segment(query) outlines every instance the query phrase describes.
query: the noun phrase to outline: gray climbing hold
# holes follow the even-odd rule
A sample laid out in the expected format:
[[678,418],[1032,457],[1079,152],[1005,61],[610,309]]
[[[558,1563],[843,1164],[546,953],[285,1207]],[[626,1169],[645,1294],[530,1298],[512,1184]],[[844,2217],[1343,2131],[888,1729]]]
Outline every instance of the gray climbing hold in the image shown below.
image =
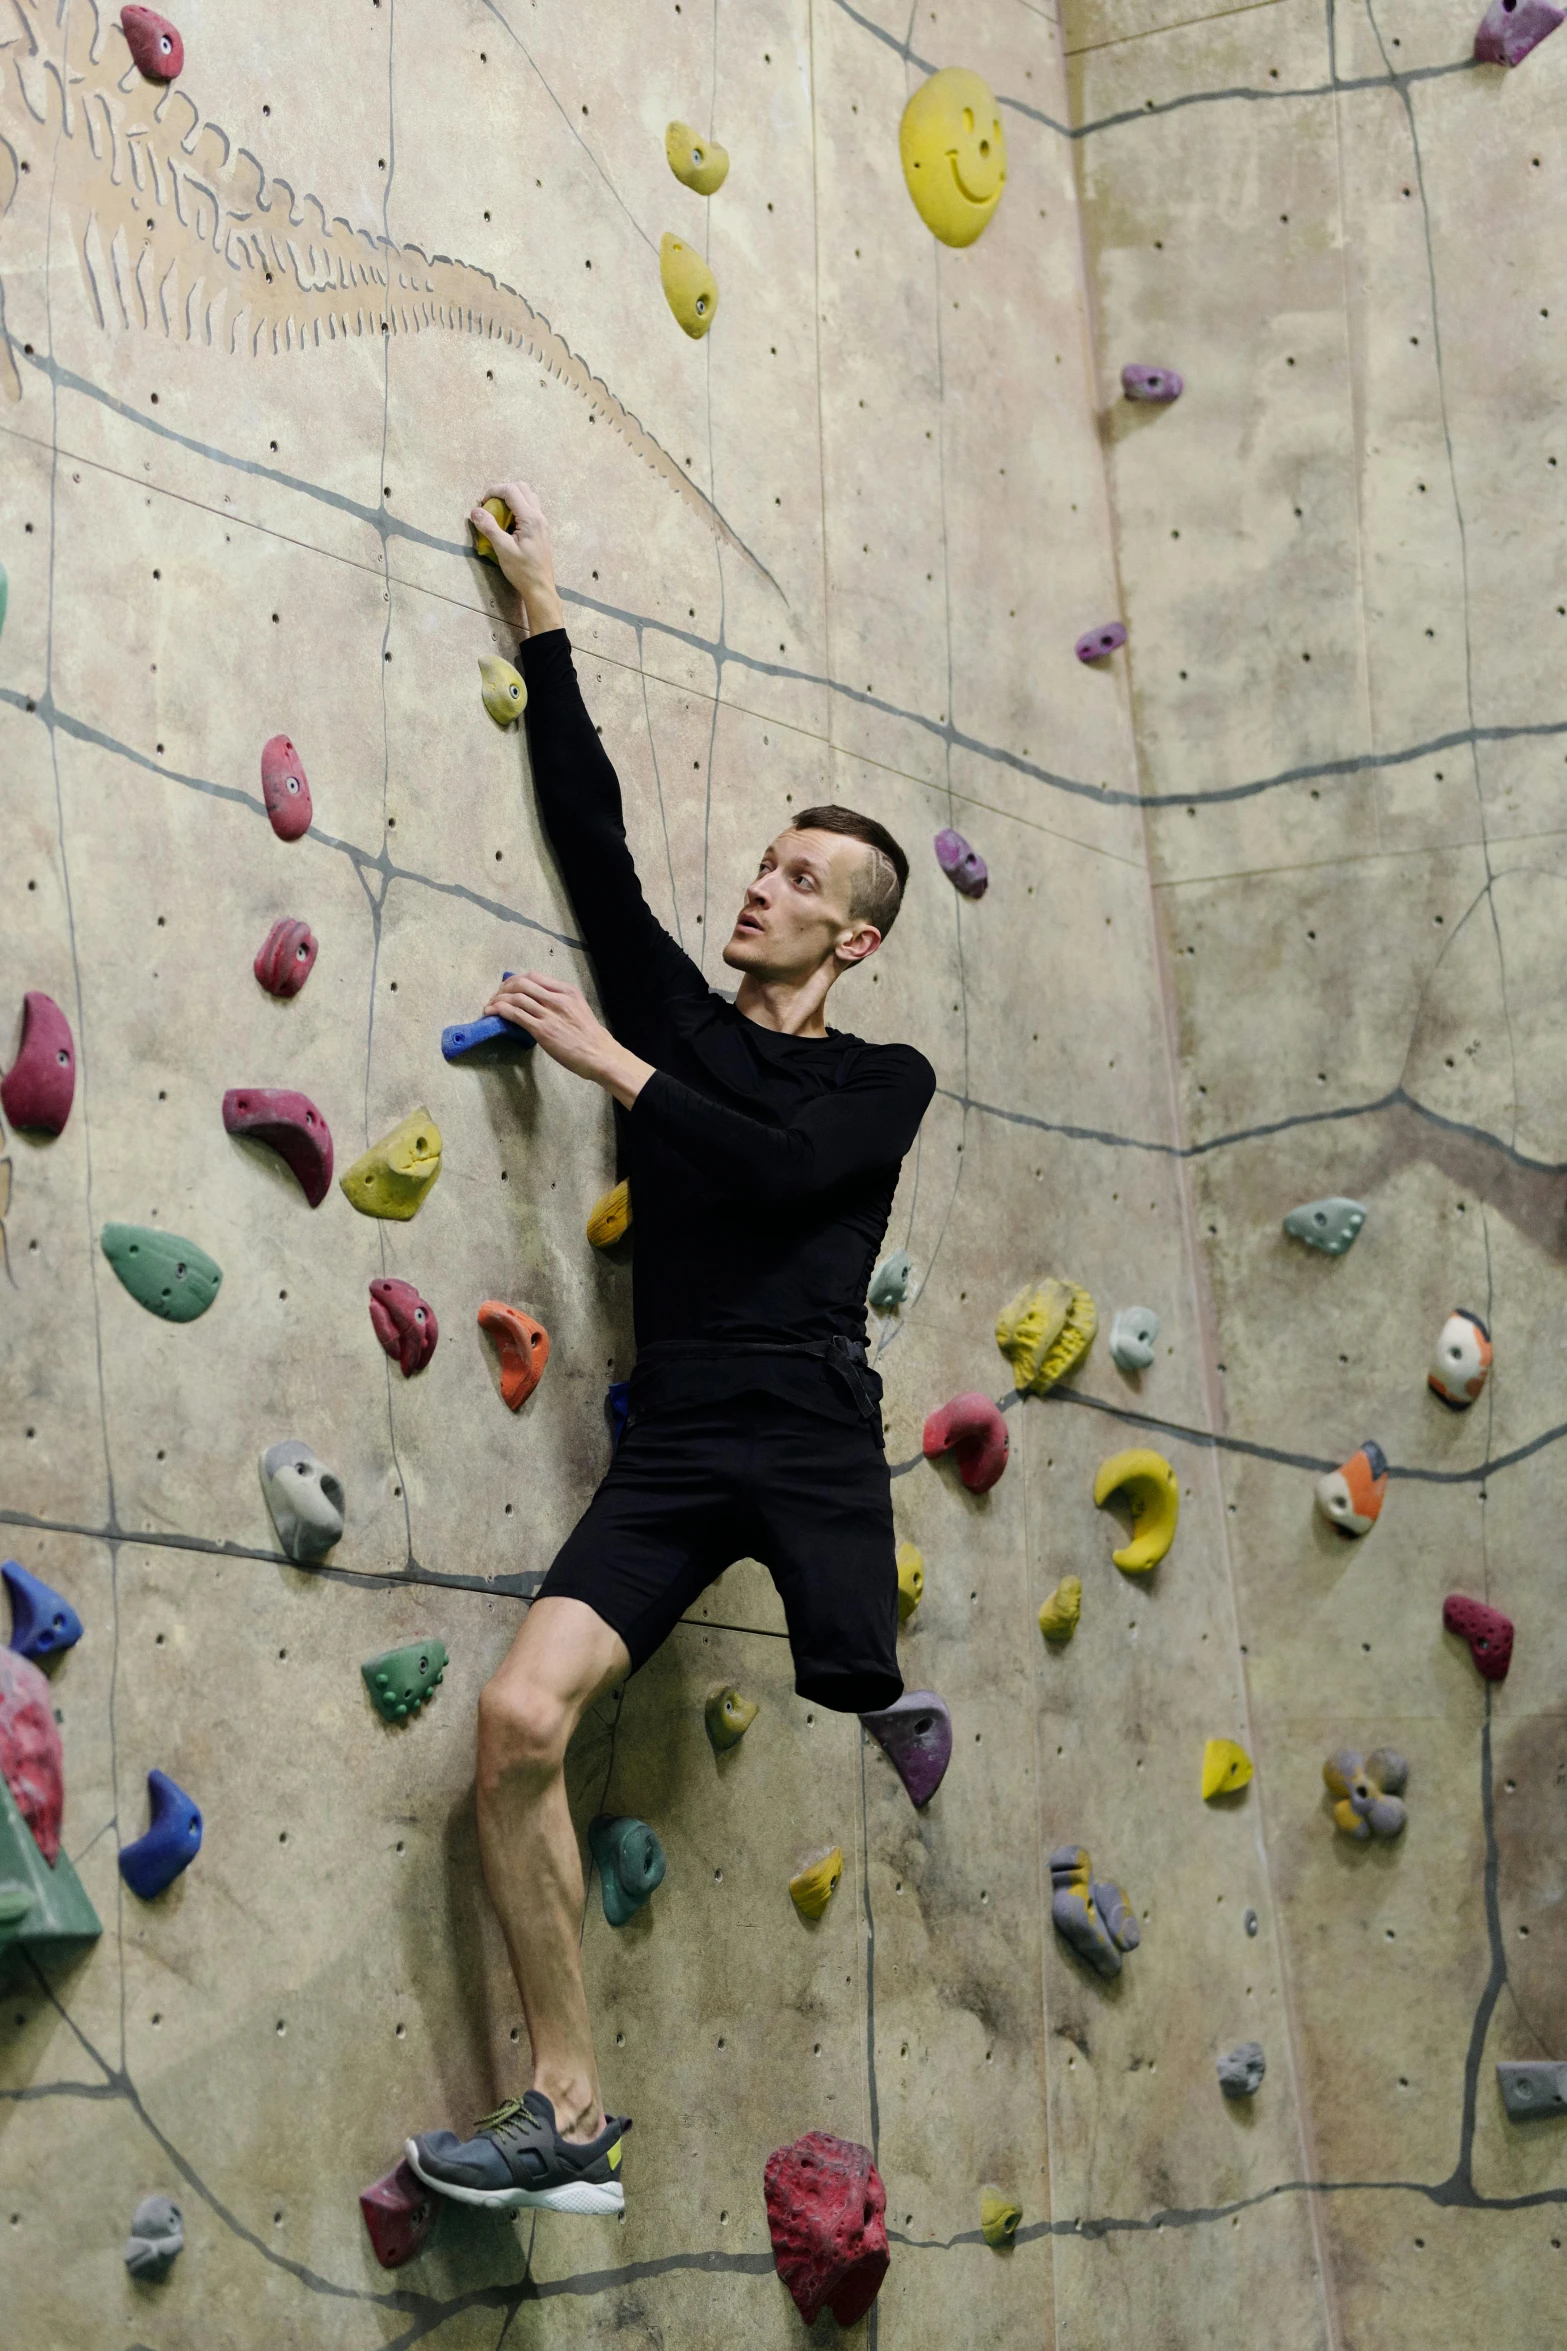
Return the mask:
[[1530,2119],[1540,2116],[1567,2112],[1567,2064],[1559,2061],[1498,2062],[1497,2076],[1507,2114],[1514,2119]]
[[1258,1915],[1254,1909],[1248,1908],[1244,1915],[1243,1924],[1247,1935],[1254,1938],[1259,1930],[1259,1922]]
[[1217,2059],[1218,2082],[1226,2098],[1239,2099],[1252,2097],[1262,2082],[1265,2072],[1265,2057],[1261,2044],[1247,2041]]
[[1049,1864],[1052,1882],[1052,1920],[1058,1932],[1095,1971],[1108,1980],[1121,1973],[1123,1953],[1136,1949],[1140,1942],[1140,1929],[1121,1887],[1092,1877],[1090,1854],[1082,1847],[1067,1845],[1052,1853]]
[[316,1457],[311,1447],[298,1440],[283,1440],[267,1449],[260,1458],[260,1475],[266,1502],[282,1548],[293,1560],[306,1565],[318,1563],[343,1535],[344,1490],[340,1479]]
[[1118,1311],[1113,1321],[1109,1342],[1112,1358],[1118,1368],[1127,1372],[1145,1369],[1151,1364],[1160,1327],[1159,1317],[1151,1308],[1135,1306]]
[[912,1269],[910,1253],[905,1249],[896,1251],[878,1265],[872,1277],[868,1293],[868,1303],[874,1312],[885,1315],[908,1300]]
[[162,2283],[183,2247],[183,2227],[180,2207],[166,2195],[158,2194],[143,2199],[135,2209],[124,2254],[125,2266],[134,2277],[153,2283]]
[[1340,1256],[1347,1252],[1364,1224],[1368,1212],[1365,1206],[1351,1199],[1335,1196],[1305,1204],[1289,1212],[1283,1219],[1284,1232],[1329,1255]]

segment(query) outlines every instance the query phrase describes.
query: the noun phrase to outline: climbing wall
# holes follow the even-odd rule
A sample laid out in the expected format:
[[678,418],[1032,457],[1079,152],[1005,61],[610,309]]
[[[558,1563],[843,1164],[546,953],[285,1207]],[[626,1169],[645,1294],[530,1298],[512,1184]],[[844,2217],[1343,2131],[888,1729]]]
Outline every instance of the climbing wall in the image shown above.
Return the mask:
[[[869,2145],[887,2187],[891,2272],[860,2334],[887,2345],[1404,2347],[1548,2337],[1560,2297],[1561,2125],[1504,2121],[1493,2061],[1567,2055],[1553,1630],[1563,1095],[1552,1044],[1561,904],[1557,407],[1563,43],[1504,75],[1469,64],[1473,18],[1453,0],[1284,0],[1199,22],[1169,0],[901,9],[891,1],[180,0],[185,68],[164,94],[93,0],[9,0],[0,21],[0,555],[10,582],[0,653],[0,1018],[41,988],[67,1013],[80,1067],[64,1134],[5,1131],[0,1192],[8,1265],[0,1536],[87,1625],[49,1674],[66,1757],[65,1845],[105,1931],[70,1957],[0,1961],[0,2300],[19,2340],[72,2350],[799,2342],[760,2194],[766,2154],[813,2127]],[[474,493],[520,472],[551,512],[570,630],[652,904],[709,972],[760,844],[824,796],[872,811],[910,847],[915,875],[887,952],[834,999],[840,1023],[922,1048],[940,1084],[888,1235],[914,1262],[909,1302],[873,1323],[900,1531],[925,1557],[902,1670],[951,1706],[954,1760],[923,1813],[855,1723],[798,1702],[767,1576],[742,1562],[576,1742],[572,1802],[652,1821],[669,1869],[650,1906],[614,1932],[590,1885],[583,1946],[607,2097],[633,2115],[624,2221],[447,2215],[416,2261],[379,2269],[356,2204],[413,2129],[465,2123],[526,2080],[522,2019],[477,1869],[473,1703],[609,1457],[604,1388],[630,1368],[629,1266],[588,1248],[583,1219],[615,1173],[603,1099],[552,1066],[448,1067],[438,1041],[512,967],[591,978],[531,806],[523,744],[484,713],[476,659],[512,650],[462,521]],[[299,1089],[331,1124],[339,1168],[418,1107],[442,1135],[442,1174],[412,1223],[371,1222],[223,1129],[227,1088]],[[982,73],[1001,101],[1008,183],[976,244],[936,243],[908,198],[896,138],[908,96],[942,64]],[[1016,1400],[992,1331],[999,1306],[1047,1273],[1161,1318],[1154,1363],[1118,1372],[1105,1341],[1047,1398]],[[1125,1445],[1162,1450],[1182,1494],[1176,1545],[1150,1578],[1122,1577],[1094,1471]],[[1079,1841],[1126,1891],[1143,1939],[1106,1983],[1052,1931],[1049,1853]],[[145,1313],[99,1247],[115,1221],[182,1235],[223,1268],[216,1304],[184,1326]],[[256,1461],[294,1436],[342,1479],[346,1531],[319,1569],[280,1555]],[[920,1458],[925,1414],[967,1389],[1011,1399],[1008,1472],[983,1499]],[[1335,1835],[1322,1758],[1388,1743],[1409,1757],[1408,1829],[1392,1846]],[[150,1903],[119,1879],[157,1767],[201,1805],[200,1857]],[[1459,1304],[1485,1316],[1499,1364],[1477,1409],[1449,1418],[1423,1386],[1437,1326]],[[1313,1516],[1312,1480],[1372,1436],[1393,1469],[1379,1525],[1352,1545]],[[513,1418],[474,1315],[497,1297],[549,1329],[546,1376]],[[408,1382],[375,1342],[368,1283],[412,1280],[441,1318],[438,1353]],[[451,1664],[416,1718],[383,1723],[359,1674],[373,1652],[439,1638]],[[1440,1620],[1449,1590],[1491,1599],[1519,1626],[1512,1676],[1488,1686]],[[186,2248],[161,2286],[126,2276],[131,2210],[158,2191],[181,2205]],[[659,286],[666,232],[705,256],[720,293],[710,334],[684,336]],[[289,844],[267,822],[259,754],[283,732],[309,771],[314,825]],[[310,923],[320,958],[293,1001],[263,994],[250,963],[279,916]],[[1343,1259],[1285,1240],[1285,1210],[1339,1192],[1370,1211]],[[729,148],[729,179],[704,200],[664,160],[672,117]],[[787,1899],[800,1860],[840,1842],[843,1884],[814,1927]],[[701,1705],[726,1680],[761,1703],[742,1745],[715,1760]],[[929,850],[954,825],[989,861],[988,894],[960,898]],[[1243,1744],[1256,1779],[1205,1806],[1199,1767],[1211,1736]],[[1254,2039],[1268,2062],[1255,2098],[1223,2099],[1215,2059]],[[1065,1575],[1084,1585],[1076,1637],[1047,1647],[1036,1612]],[[1126,361],[1183,371],[1173,408],[1120,399]],[[1023,2207],[1009,2248],[980,2238],[983,2182]],[[1090,668],[1073,642],[1119,614],[1129,646]]]

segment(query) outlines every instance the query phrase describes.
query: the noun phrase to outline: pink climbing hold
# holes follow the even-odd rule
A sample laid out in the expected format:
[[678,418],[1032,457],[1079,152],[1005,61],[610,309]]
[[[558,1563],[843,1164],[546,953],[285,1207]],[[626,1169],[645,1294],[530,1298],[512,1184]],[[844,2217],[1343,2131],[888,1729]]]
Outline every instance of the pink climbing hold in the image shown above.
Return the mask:
[[956,830],[945,828],[934,837],[934,846],[938,861],[960,893],[976,899],[983,895],[988,885],[988,869],[985,861]]
[[63,1754],[48,1681],[38,1667],[9,1648],[0,1647],[0,1772],[45,1861],[52,1867],[59,1855],[63,1797]]
[[922,1442],[925,1458],[933,1460],[955,1449],[960,1477],[967,1490],[983,1494],[996,1484],[1007,1466],[1009,1439],[1003,1415],[991,1397],[975,1392],[961,1394],[926,1418]]
[[768,2156],[764,2176],[765,2201],[777,2272],[789,2290],[805,2323],[812,2326],[823,2308],[829,2308],[841,2327],[853,2325],[874,2302],[890,2263],[885,2224],[886,2193],[868,2148],[822,2132],[811,2132]]
[[143,75],[152,80],[170,82],[181,73],[184,61],[183,41],[178,31],[163,15],[143,6],[127,5],[122,10],[121,25],[134,61]]
[[75,1045],[67,1018],[56,1002],[43,991],[29,990],[25,992],[20,1046],[16,1060],[0,1084],[0,1106],[13,1125],[59,1135],[66,1125],[73,1102],[76,1073]]
[[1476,31],[1473,54],[1477,61],[1500,64],[1510,68],[1516,66],[1562,24],[1567,11],[1554,0],[1492,0]]
[[436,1314],[413,1285],[397,1278],[380,1278],[370,1282],[370,1318],[383,1350],[398,1363],[406,1379],[423,1370],[435,1352],[439,1334]]
[[298,994],[309,977],[318,953],[318,941],[306,922],[296,918],[279,918],[272,926],[254,960],[253,968],[256,979],[267,992],[277,998],[292,998]]
[[1452,1594],[1445,1599],[1443,1606],[1443,1623],[1446,1630],[1459,1635],[1467,1642],[1475,1666],[1483,1678],[1497,1683],[1505,1679],[1509,1669],[1514,1639],[1514,1625],[1506,1615],[1487,1604],[1462,1595]]
[[263,798],[275,834],[284,841],[293,841],[309,830],[313,814],[312,797],[303,764],[290,738],[281,734],[270,738],[263,748],[261,762]]
[[1103,659],[1126,644],[1128,633],[1124,624],[1118,620],[1086,633],[1077,640],[1075,651],[1080,662],[1089,663]]
[[1121,378],[1125,397],[1133,401],[1164,404],[1179,399],[1184,388],[1183,377],[1173,369],[1143,364],[1130,364],[1122,367]]
[[422,2183],[404,2160],[390,2173],[359,2194],[360,2209],[379,2265],[386,2270],[401,2267],[423,2250],[440,2216],[440,2199]]
[[274,1151],[290,1167],[311,1207],[319,1206],[331,1185],[333,1166],[333,1142],[325,1119],[305,1095],[284,1089],[238,1088],[228,1090],[223,1097],[223,1122],[229,1134],[263,1144]]

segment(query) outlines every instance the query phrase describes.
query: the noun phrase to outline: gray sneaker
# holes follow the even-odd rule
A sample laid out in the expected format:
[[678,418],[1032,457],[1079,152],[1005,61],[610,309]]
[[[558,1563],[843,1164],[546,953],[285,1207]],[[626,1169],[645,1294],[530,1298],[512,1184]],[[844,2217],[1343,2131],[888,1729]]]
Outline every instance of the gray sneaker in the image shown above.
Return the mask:
[[589,2215],[619,2214],[624,2208],[624,2192],[618,2176],[624,2133],[631,2127],[629,2118],[607,2116],[605,2129],[589,2143],[568,2143],[559,2138],[552,2101],[532,2088],[519,2099],[510,2099],[475,2125],[476,2135],[465,2143],[445,2129],[409,2138],[405,2151],[408,2164],[423,2183],[448,2198],[493,2210],[539,2208]]

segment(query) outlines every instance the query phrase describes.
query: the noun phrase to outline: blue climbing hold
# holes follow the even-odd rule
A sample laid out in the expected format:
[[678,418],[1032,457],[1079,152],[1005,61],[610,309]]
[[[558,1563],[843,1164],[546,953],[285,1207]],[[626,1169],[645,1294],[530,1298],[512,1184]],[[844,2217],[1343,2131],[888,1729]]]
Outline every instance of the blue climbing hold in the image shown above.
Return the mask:
[[196,1856],[202,1844],[202,1816],[196,1804],[170,1777],[155,1768],[147,1773],[151,1819],[146,1835],[119,1851],[120,1875],[133,1893],[148,1902],[162,1893]]
[[625,1430],[629,1416],[630,1402],[630,1381],[618,1381],[610,1384],[606,1394],[606,1411],[610,1425],[612,1452],[617,1449]]
[[[533,1050],[536,1040],[526,1031],[499,1016],[487,1016],[471,1022],[449,1026],[442,1030],[441,1049],[445,1061],[455,1065],[478,1055],[482,1062],[516,1059]],[[502,973],[503,981],[513,976],[509,970]]]
[[34,1663],[69,1649],[83,1637],[84,1626],[76,1611],[64,1597],[12,1559],[0,1563],[0,1573],[10,1598],[12,1617],[10,1648]]

